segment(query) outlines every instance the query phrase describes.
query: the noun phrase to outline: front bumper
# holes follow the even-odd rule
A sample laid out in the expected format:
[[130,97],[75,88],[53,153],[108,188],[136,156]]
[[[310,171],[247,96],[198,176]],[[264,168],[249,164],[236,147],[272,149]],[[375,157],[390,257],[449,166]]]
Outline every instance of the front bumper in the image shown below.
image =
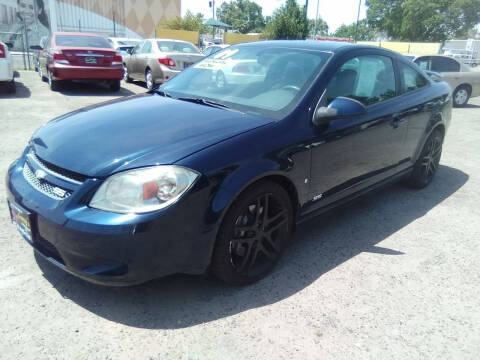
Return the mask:
[[25,155],[11,166],[7,174],[7,197],[31,213],[30,219],[32,232],[32,246],[49,261],[68,272],[93,283],[118,286],[138,284],[159,277],[175,273],[201,274],[208,268],[216,231],[214,226],[203,225],[205,209],[203,204],[208,204],[208,191],[194,188],[177,203],[166,209],[146,214],[119,214],[106,212],[88,207],[84,201],[102,181],[95,179],[88,179],[77,188],[72,188],[71,196],[63,200],[53,199],[33,187],[23,176],[23,167],[26,160]]
[[121,80],[123,77],[123,65],[118,65],[106,67],[82,66],[77,66],[67,65],[55,63],[49,67],[52,72],[54,80]]

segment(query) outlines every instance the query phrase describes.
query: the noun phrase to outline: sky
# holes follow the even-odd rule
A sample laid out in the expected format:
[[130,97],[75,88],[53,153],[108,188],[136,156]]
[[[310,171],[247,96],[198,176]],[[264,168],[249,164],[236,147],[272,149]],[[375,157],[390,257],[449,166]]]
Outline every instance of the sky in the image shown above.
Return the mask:
[[[328,23],[330,32],[335,31],[342,23],[349,24],[355,22],[357,17],[358,6],[359,0],[319,0],[319,17],[323,18]],[[205,18],[212,18],[212,10],[209,6],[209,0],[181,0],[181,8],[182,16],[189,10],[195,14],[199,12],[204,14]],[[264,17],[270,15],[279,7],[285,3],[285,0],[252,0],[262,7]],[[309,0],[308,9],[308,18],[315,19],[317,7],[317,0]],[[366,9],[364,5],[365,1],[362,0],[360,19],[365,18],[366,14]],[[215,0],[215,7],[218,8],[224,2],[230,0]],[[300,5],[304,5],[306,0],[296,0]]]

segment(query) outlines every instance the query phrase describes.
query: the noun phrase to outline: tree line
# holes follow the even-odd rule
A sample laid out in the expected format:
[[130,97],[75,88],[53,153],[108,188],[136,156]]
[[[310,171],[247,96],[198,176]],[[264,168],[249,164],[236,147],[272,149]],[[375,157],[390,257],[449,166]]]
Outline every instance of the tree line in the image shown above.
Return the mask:
[[[329,32],[328,24],[320,17],[317,22],[317,36],[330,36],[362,40],[391,39],[401,41],[430,41],[441,42],[449,39],[474,37],[476,33],[475,27],[480,21],[480,0],[366,0],[367,12],[366,19],[350,24],[343,24],[333,32]],[[261,7],[253,1],[247,0],[233,0],[225,2],[217,9],[216,13],[219,20],[232,26],[232,29],[242,33],[262,33],[264,38],[275,39],[302,39],[314,36],[315,20],[307,19],[304,6],[299,5],[296,0],[288,0],[270,16],[263,16]],[[209,30],[203,23],[203,14],[194,14],[188,11],[183,18],[178,17],[164,23],[167,28],[199,31],[206,34]]]

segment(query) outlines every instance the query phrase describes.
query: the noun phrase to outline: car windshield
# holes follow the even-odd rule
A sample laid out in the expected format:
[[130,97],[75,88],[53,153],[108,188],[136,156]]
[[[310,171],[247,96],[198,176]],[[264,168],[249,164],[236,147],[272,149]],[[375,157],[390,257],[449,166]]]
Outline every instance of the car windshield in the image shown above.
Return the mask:
[[72,35],[56,35],[55,41],[56,45],[60,46],[81,47],[106,48],[111,48],[111,46],[105,38],[94,36]]
[[187,53],[199,54],[199,50],[194,46],[191,44],[185,42],[165,41],[157,41],[157,44],[160,51],[164,52],[168,52]]
[[279,120],[286,116],[299,102],[312,83],[317,74],[319,74],[332,53],[300,49],[277,47],[254,46],[250,45],[227,48],[199,62],[166,83],[160,89],[174,98],[200,98],[219,103],[243,112],[253,113]]

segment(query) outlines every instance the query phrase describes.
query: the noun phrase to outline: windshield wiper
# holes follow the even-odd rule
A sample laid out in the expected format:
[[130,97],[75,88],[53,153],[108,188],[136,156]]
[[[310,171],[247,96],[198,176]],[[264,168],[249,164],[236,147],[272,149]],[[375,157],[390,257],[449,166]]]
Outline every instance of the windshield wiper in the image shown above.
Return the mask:
[[148,92],[153,92],[161,96],[166,97],[172,98],[172,96],[167,92],[158,88],[155,88],[151,90]]
[[231,109],[230,107],[224,104],[204,99],[205,98],[196,98],[184,97],[180,97],[175,99],[190,102],[208,106],[213,107],[227,109]]

